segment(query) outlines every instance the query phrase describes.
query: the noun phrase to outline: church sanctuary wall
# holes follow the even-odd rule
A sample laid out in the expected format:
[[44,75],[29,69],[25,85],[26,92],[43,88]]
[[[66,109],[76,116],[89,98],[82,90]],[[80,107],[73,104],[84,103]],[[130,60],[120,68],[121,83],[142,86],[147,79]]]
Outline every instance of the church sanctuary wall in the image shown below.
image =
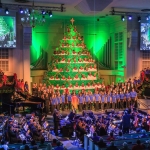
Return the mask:
[[[72,18],[48,18],[43,26],[36,26],[36,27],[32,29],[32,42],[30,54],[31,62],[31,64],[36,62],[39,57],[40,57],[41,53],[41,49],[42,49],[47,52],[48,56],[48,63],[49,61],[50,63],[53,52],[60,44],[60,40],[63,38],[64,34],[67,30],[67,25],[71,24],[70,23],[70,19]],[[96,18],[87,19],[79,18],[74,18],[75,22],[74,21],[75,26],[76,24],[77,30],[84,39],[84,41],[93,56],[94,57],[95,57],[100,61],[102,58],[102,52],[101,48],[107,41],[110,37],[109,30],[109,24],[104,20],[99,20],[98,22]],[[35,76],[37,71],[31,70],[32,83],[33,82],[37,82],[37,83],[41,82],[41,80],[42,76]]]
[[[32,37],[31,56],[31,64],[35,62],[39,57],[41,53],[41,49],[45,50],[48,54],[48,61],[49,63],[51,59],[51,55],[53,54],[54,49],[55,49],[59,46],[61,38],[62,39],[64,35],[64,34],[67,30],[67,25],[70,24],[70,18],[63,19],[49,18],[43,26],[36,26],[32,31]],[[101,47],[103,46],[108,39],[109,37],[109,24],[104,21],[98,21],[94,18],[92,18],[88,20],[82,20],[78,18],[74,18],[75,20],[74,24],[76,25],[77,29],[81,36],[83,36],[88,49],[91,51],[92,55],[98,57],[99,61],[100,60],[102,56],[100,54],[103,52],[100,52]]]
[[127,48],[127,23],[126,21],[122,22],[118,16],[110,16],[112,17],[108,17],[107,21],[109,25],[109,34],[111,38],[111,70],[100,70],[99,73],[101,78],[105,78],[104,79],[107,83],[105,84],[109,84],[112,82],[120,82],[125,80],[126,68],[125,69],[126,64]]
[[[24,79],[24,81],[28,81],[30,84],[30,51],[29,47],[25,46],[23,42],[23,31],[24,27],[21,25],[20,20],[19,14],[15,12],[11,11],[10,10],[9,16],[13,16],[16,17],[16,39],[17,45],[16,43],[16,48],[8,49],[9,53],[8,62],[8,71],[4,71],[6,75],[13,75],[15,72],[17,75],[18,79]],[[5,14],[2,10],[0,13],[1,16],[5,16]]]
[[[127,47],[128,45],[127,50],[127,61],[126,72],[126,76],[127,80],[129,78],[139,77],[140,76],[140,72],[142,69],[143,58],[142,57],[143,51],[140,51],[140,24],[137,20],[136,18],[131,21],[128,21],[127,26],[128,38]],[[142,20],[141,22],[143,22]]]
[[104,82],[107,86],[107,84],[111,84],[112,82],[116,82],[117,77],[118,78],[122,79],[124,77],[122,76],[124,73],[124,71],[118,70],[101,70],[100,69],[99,74],[102,79],[104,79]]

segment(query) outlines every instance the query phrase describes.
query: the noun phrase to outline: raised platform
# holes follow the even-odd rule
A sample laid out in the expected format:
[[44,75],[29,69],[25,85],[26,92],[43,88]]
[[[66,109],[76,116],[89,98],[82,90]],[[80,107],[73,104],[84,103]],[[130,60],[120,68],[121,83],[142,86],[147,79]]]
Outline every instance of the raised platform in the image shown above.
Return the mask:
[[150,99],[138,99],[138,106],[139,110],[141,110],[149,114],[150,114]]

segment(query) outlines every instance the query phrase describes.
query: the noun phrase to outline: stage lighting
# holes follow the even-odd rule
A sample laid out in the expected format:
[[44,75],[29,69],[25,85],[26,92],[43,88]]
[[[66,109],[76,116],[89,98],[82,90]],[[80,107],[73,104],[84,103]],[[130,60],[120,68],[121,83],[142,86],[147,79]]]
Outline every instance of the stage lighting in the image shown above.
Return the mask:
[[44,10],[42,10],[42,15],[45,15],[46,13],[46,11]]
[[121,20],[124,21],[125,21],[125,17],[123,16],[121,16]]
[[9,13],[9,11],[7,7],[5,10],[5,14],[8,15]]
[[21,21],[24,22],[25,20],[24,16],[23,18],[22,16]]
[[28,16],[32,15],[31,14],[31,10],[29,8],[28,12]]
[[132,16],[128,16],[128,20],[132,20]]
[[149,16],[146,16],[146,20],[148,21],[149,20]]
[[23,9],[21,7],[20,9],[20,13],[22,14],[23,13]]
[[52,17],[52,11],[49,11],[49,17]]
[[138,20],[138,22],[141,22],[141,17],[139,15]]

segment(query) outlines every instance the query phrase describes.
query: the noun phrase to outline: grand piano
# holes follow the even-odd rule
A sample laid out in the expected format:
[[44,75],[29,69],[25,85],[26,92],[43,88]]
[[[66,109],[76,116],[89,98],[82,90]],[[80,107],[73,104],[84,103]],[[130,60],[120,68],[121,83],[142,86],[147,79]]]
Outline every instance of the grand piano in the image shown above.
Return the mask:
[[34,111],[40,110],[38,111],[43,112],[44,104],[44,100],[42,98],[33,96],[28,94],[29,95],[20,92],[16,92],[14,95],[13,99],[12,97],[12,102],[14,106],[15,104],[15,109],[16,111],[20,109],[18,108],[21,107],[23,108],[23,111],[25,111],[25,107],[29,107],[31,112]]

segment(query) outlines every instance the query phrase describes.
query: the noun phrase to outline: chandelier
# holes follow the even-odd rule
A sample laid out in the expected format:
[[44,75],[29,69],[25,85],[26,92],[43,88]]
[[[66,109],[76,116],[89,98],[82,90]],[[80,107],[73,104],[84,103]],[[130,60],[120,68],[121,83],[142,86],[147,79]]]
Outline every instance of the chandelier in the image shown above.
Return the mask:
[[21,17],[21,24],[25,26],[32,26],[30,27],[34,28],[38,25],[39,26],[45,25],[44,24],[46,20],[45,18],[46,16],[46,15],[41,13],[41,11],[36,10],[32,10],[31,13],[29,9],[26,9],[24,13],[26,13],[22,16]]
[[6,15],[8,15],[10,13],[9,10],[14,10],[19,12],[20,13],[21,23],[23,25],[29,25],[33,28],[38,25],[42,25],[44,24],[46,20],[46,16],[52,17],[52,12],[55,11],[63,12],[67,9],[64,6],[64,4],[61,4],[60,7],[54,6],[35,6],[34,1],[35,0],[33,0],[32,5],[28,5],[24,4],[20,5],[4,3],[1,2],[1,0],[0,1],[0,6],[2,10],[4,10]]

